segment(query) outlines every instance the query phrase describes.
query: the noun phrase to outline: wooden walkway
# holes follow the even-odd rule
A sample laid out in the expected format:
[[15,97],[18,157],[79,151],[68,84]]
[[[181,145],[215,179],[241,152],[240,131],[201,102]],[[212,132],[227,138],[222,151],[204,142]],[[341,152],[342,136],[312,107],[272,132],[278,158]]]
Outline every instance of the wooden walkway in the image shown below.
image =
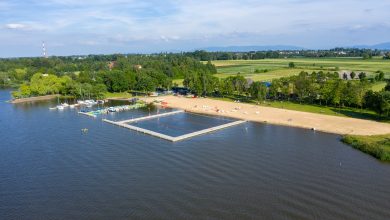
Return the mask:
[[166,140],[170,141],[175,142],[183,140],[208,133],[212,132],[233,126],[241,124],[247,122],[241,120],[232,122],[217,126],[190,133],[183,135],[175,137],[174,137],[153,131],[146,129],[127,124],[129,123],[136,122],[142,120],[146,120],[161,117],[172,115],[184,112],[184,111],[180,110],[182,111],[178,111],[148,116],[134,119],[121,121],[110,121],[112,120],[103,119],[103,121],[112,124],[132,130],[143,133],[160,138]]

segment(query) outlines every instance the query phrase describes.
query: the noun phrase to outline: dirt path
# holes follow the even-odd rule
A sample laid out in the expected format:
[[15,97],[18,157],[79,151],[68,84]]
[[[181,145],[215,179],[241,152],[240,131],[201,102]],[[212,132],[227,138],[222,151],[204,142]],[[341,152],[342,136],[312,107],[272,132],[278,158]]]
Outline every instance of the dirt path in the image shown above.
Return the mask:
[[27,98],[23,98],[11,100],[10,103],[16,104],[19,103],[30,102],[35,101],[50,100],[55,98],[59,95],[47,95],[45,96],[31,97]]

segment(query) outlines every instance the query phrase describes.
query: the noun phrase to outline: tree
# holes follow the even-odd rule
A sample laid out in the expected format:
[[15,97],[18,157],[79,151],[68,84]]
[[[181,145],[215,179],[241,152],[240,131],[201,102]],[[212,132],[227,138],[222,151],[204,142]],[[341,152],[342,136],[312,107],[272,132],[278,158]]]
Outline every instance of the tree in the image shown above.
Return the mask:
[[294,87],[298,96],[300,102],[302,102],[304,98],[308,97],[309,96],[309,92],[310,80],[308,77],[308,73],[306,72],[302,72],[295,78],[294,83]]
[[249,89],[251,96],[257,100],[257,101],[261,102],[265,100],[266,99],[267,89],[266,85],[262,82],[253,82],[250,87]]
[[360,80],[365,80],[366,78],[366,73],[364,72],[360,72],[358,76]]
[[344,80],[348,80],[348,76],[347,73],[344,72],[343,74],[343,78]]
[[107,91],[107,89],[105,85],[103,84],[97,84],[93,85],[91,90],[92,96],[98,99],[104,98],[104,93],[108,92]]
[[367,59],[371,59],[372,57],[372,55],[367,53],[364,53],[362,57],[364,57],[362,58],[366,60]]
[[54,94],[58,94],[62,89],[63,84],[61,79],[54,75],[44,75],[40,73],[35,73],[31,79],[30,83],[31,95],[41,95]]
[[342,101],[342,97],[343,95],[342,93],[344,89],[344,83],[340,80],[336,80],[334,84],[333,85],[332,91],[333,91],[332,99],[331,100],[334,105],[340,105]]
[[236,92],[240,95],[244,92],[245,92],[246,88],[247,81],[244,76],[240,75],[242,74],[237,74],[237,75],[231,78]]
[[279,97],[279,93],[281,92],[282,84],[281,86],[281,81],[278,79],[274,79],[271,84],[269,88],[269,96],[273,98],[274,99],[278,99]]
[[390,81],[387,81],[387,83],[384,89],[386,91],[390,91]]
[[295,68],[295,63],[293,62],[289,62],[288,67],[291,68]]
[[356,74],[353,70],[350,74],[350,78],[353,79],[355,79],[356,75]]
[[220,80],[220,88],[222,88],[223,94],[230,95],[232,95],[235,89],[233,81],[233,77],[229,76],[231,77],[226,78],[222,80]]
[[375,76],[375,80],[378,81],[383,81],[384,80],[384,76],[385,76],[383,71],[377,71],[378,74]]
[[382,115],[384,114],[387,116],[389,116],[390,108],[390,91],[388,91],[374,92],[370,90],[370,91],[366,93],[365,98],[365,102],[367,107]]
[[137,77],[137,82],[136,87],[135,85],[136,90],[147,92],[150,92],[155,90],[156,88],[156,83],[153,78],[146,74],[138,74]]
[[321,90],[322,98],[325,102],[326,106],[333,101],[334,92],[335,84],[334,86],[335,82],[334,80],[328,80],[330,81],[326,81],[324,85],[322,86]]

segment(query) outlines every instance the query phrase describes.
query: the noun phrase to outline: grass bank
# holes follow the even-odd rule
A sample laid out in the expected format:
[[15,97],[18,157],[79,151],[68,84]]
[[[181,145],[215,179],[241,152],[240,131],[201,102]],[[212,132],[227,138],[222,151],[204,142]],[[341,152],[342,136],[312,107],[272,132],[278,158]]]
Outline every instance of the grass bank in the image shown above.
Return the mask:
[[343,142],[350,145],[355,148],[365,153],[369,154],[382,161],[390,162],[390,134],[386,135],[370,136],[345,135],[342,139]]
[[129,93],[127,92],[119,92],[115,93],[108,92],[104,93],[104,97],[107,98],[130,98],[133,96]]

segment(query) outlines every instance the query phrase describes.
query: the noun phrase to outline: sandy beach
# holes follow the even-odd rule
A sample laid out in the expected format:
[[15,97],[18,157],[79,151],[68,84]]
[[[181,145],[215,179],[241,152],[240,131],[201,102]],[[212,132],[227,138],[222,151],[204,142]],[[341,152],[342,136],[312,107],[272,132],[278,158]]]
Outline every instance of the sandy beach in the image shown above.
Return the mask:
[[[206,98],[189,98],[173,96],[158,97],[158,100],[163,100],[167,103],[166,107],[182,109],[189,112],[225,116],[250,121],[296,127],[311,129],[328,133],[343,134],[366,135],[390,134],[390,124],[366,120],[343,117],[332,116],[312,113],[303,112],[267,107],[259,106],[248,104],[214,100]],[[153,102],[157,97],[149,97],[141,99],[147,102]]]

